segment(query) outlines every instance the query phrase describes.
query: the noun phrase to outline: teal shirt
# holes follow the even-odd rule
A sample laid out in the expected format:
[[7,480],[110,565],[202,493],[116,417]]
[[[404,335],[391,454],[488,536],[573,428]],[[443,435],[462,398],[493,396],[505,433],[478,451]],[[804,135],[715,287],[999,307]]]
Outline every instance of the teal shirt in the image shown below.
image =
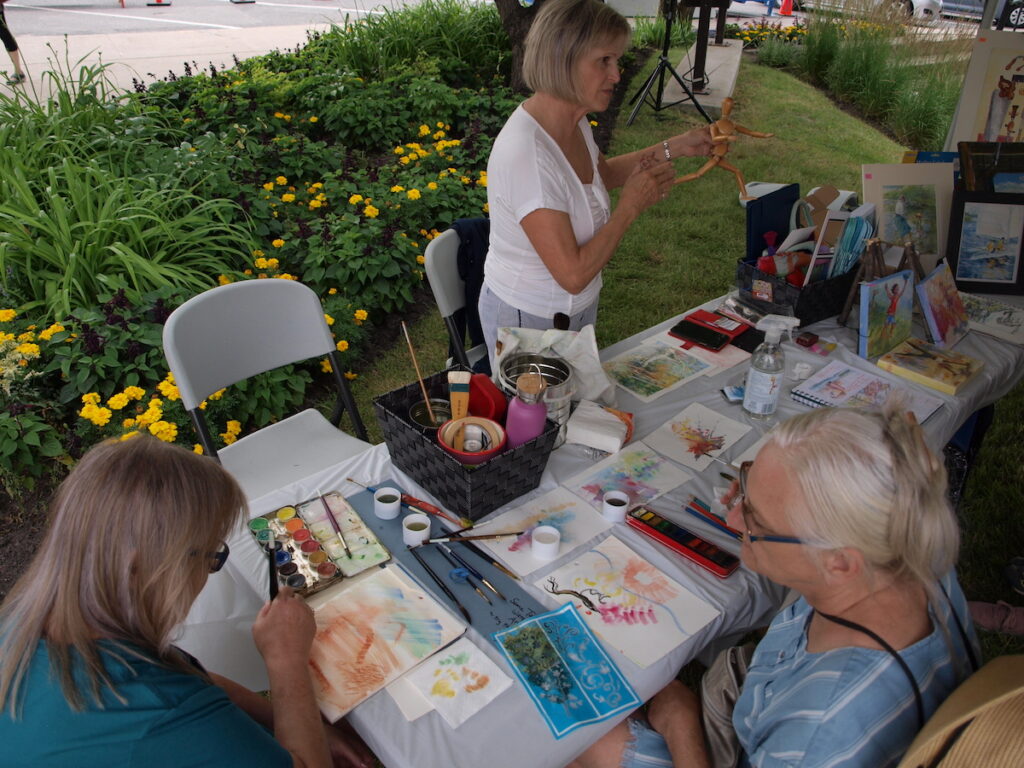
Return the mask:
[[73,711],[63,696],[58,678],[51,674],[46,644],[41,641],[23,683],[20,718],[13,720],[7,707],[0,715],[0,761],[6,768],[92,768],[188,768],[192,766],[242,766],[291,767],[291,757],[267,731],[231,702],[222,689],[195,676],[128,656],[126,665],[104,653],[104,664],[119,694],[128,702],[123,704],[104,688],[102,709],[87,693],[85,710]]

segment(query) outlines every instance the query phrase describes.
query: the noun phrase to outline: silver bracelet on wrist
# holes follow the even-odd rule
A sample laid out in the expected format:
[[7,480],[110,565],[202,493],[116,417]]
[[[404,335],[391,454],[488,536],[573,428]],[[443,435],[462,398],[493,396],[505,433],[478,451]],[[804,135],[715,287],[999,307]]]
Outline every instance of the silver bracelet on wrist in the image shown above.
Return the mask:
[[672,156],[669,147],[668,141],[664,140],[662,143],[664,151],[665,159],[669,162],[672,158]]

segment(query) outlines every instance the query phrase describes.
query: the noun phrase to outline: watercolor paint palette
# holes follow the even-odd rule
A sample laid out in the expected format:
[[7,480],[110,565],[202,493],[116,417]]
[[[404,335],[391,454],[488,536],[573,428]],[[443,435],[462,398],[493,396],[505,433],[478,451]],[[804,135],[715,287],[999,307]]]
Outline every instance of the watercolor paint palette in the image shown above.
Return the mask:
[[[341,494],[334,492],[290,506],[286,506],[249,521],[249,529],[259,545],[266,550],[273,546],[276,552],[279,579],[282,584],[291,587],[304,597],[313,594],[345,577],[351,577],[390,559],[389,551]],[[325,504],[329,507],[341,531],[344,541],[338,536],[329,520]],[[344,551],[347,543],[349,552]]]

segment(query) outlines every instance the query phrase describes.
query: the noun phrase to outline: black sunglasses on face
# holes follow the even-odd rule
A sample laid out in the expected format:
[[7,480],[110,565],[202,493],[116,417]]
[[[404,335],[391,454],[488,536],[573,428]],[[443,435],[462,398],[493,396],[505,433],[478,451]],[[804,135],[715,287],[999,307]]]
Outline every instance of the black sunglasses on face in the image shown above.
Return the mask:
[[219,572],[228,558],[230,551],[228,544],[223,541],[220,546],[215,552],[209,553],[210,560],[209,567],[210,574]]

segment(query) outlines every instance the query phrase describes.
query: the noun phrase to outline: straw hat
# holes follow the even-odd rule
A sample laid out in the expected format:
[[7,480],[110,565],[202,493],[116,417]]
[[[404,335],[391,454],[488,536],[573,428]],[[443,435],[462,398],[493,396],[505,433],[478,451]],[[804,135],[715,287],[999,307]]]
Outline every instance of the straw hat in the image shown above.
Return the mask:
[[931,717],[912,743],[898,768],[949,768],[982,766],[986,768],[1016,767],[1021,765],[1024,754],[1024,655],[1007,655],[992,659],[957,688]]

